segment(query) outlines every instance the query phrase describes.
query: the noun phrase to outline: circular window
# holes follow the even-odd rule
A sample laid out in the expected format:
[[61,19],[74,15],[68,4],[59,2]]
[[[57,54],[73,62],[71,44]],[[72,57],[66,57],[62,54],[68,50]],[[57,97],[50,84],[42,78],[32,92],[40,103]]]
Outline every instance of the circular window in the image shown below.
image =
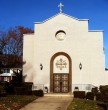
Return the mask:
[[55,36],[57,40],[61,40],[60,41],[64,40],[64,39],[66,35],[67,34],[63,31],[61,30],[57,32]]

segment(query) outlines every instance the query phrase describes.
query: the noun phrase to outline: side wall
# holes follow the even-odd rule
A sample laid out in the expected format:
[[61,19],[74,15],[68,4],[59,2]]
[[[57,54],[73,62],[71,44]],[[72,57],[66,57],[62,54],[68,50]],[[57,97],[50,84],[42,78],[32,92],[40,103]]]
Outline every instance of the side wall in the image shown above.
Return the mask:
[[34,59],[34,35],[31,35],[27,34],[29,35],[24,35],[23,44],[23,63],[24,61],[23,70],[23,77],[25,82],[33,82],[33,78],[34,68],[33,70],[34,64],[33,65]]

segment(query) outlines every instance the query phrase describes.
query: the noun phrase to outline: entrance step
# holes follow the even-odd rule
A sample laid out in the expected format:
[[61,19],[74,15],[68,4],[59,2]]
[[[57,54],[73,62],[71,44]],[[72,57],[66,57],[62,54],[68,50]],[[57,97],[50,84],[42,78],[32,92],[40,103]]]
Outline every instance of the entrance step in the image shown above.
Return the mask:
[[73,94],[71,93],[47,93],[43,95],[45,96],[49,96],[62,97],[73,97]]

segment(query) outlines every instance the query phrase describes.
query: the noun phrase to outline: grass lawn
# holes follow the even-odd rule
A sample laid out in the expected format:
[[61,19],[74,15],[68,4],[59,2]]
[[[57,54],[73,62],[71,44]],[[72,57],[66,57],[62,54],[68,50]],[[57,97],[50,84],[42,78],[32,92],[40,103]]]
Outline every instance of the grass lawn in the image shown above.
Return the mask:
[[73,99],[73,100],[69,106],[67,110],[104,110],[104,109],[98,106],[96,101],[94,101],[83,99]]
[[14,95],[9,95],[11,96],[1,97],[0,98],[0,110],[18,110],[27,104],[31,102],[36,99],[38,98],[35,96],[26,96],[20,95],[22,96]]

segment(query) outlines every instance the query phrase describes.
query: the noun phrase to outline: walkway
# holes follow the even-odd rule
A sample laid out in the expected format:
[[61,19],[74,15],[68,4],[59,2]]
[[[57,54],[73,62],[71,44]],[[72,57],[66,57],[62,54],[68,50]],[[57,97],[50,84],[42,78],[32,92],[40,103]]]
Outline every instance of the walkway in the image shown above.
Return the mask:
[[41,97],[37,99],[23,108],[19,110],[66,110],[66,109],[72,100],[72,97],[60,96],[43,96],[45,97]]

